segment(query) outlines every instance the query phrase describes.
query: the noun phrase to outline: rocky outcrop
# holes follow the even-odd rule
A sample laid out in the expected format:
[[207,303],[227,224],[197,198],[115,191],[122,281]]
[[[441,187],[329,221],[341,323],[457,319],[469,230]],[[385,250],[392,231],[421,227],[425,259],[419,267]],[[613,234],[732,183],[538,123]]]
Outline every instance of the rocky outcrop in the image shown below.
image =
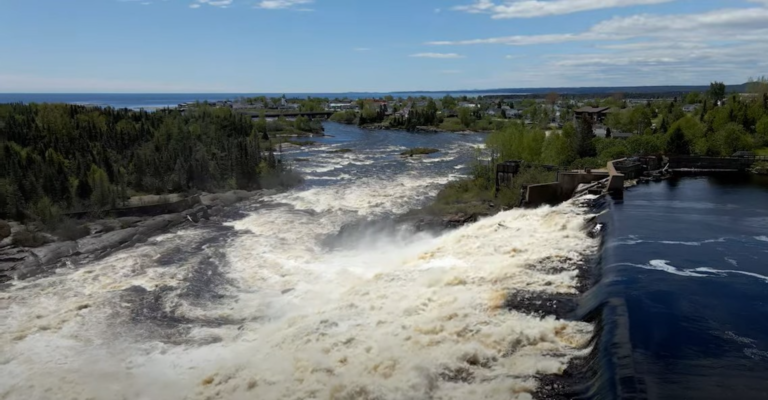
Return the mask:
[[[63,240],[45,244],[36,248],[20,247],[14,244],[13,235],[25,229],[19,226],[13,229],[9,223],[9,235],[0,241],[0,283],[15,279],[24,279],[38,275],[54,268],[63,260],[67,259],[77,262],[89,261],[103,257],[114,251],[130,247],[143,242],[154,236],[185,223],[195,223],[223,215],[226,208],[241,201],[275,193],[264,191],[258,192],[233,191],[224,193],[202,195],[199,202],[194,202],[195,206],[184,211],[147,218],[137,217],[124,217],[108,220],[99,220],[86,224],[91,234],[76,240]],[[3,233],[1,225],[0,233]]]
[[11,232],[12,233],[10,224],[5,221],[1,220],[0,221],[0,241],[1,241],[11,236]]
[[414,132],[421,133],[437,133],[444,132],[437,127],[431,126],[417,126],[414,130]]

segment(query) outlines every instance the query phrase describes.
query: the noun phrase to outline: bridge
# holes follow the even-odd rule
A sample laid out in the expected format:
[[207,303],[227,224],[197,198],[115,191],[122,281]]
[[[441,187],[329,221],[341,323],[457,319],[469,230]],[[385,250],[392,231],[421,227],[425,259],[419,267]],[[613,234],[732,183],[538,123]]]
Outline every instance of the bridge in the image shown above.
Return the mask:
[[[265,112],[264,114],[266,118],[276,118],[280,117],[289,118],[295,118],[300,116],[305,117],[311,119],[327,119],[336,112],[332,111],[306,112],[296,111],[274,111],[270,112]],[[244,112],[240,112],[241,114],[249,116],[253,119],[259,119],[261,114],[260,112],[246,111]]]

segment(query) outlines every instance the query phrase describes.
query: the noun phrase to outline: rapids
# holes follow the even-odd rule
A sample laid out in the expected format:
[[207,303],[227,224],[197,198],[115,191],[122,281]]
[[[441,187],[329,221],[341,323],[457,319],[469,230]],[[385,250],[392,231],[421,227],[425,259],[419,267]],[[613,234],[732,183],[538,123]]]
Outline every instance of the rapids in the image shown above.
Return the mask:
[[[442,184],[464,172],[481,137],[456,135],[413,135],[402,132],[363,132],[328,124],[336,137],[325,139],[319,148],[296,151],[285,157],[308,157],[312,161],[295,164],[310,177],[304,186],[243,207],[244,217],[221,226],[201,225],[175,231],[84,266],[64,265],[52,276],[16,283],[0,292],[0,399],[530,399],[539,375],[561,373],[572,357],[586,354],[593,327],[588,323],[533,316],[506,308],[505,302],[510,293],[576,294],[578,268],[597,250],[598,240],[589,238],[584,230],[590,211],[574,203],[529,210],[511,210],[441,235],[371,232],[352,246],[329,250],[320,243],[344,224],[361,218],[390,216],[420,205],[434,195]],[[405,147],[438,141],[444,151],[431,157],[402,160],[396,155]],[[354,146],[355,153],[333,154],[329,149]]]

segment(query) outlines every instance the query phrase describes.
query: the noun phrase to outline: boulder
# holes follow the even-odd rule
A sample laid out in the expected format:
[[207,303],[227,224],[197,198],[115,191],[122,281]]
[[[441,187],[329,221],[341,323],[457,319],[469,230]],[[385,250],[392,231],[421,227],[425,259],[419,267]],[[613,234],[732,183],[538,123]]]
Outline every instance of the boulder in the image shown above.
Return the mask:
[[144,218],[138,217],[124,217],[120,218],[117,218],[117,220],[120,225],[122,229],[136,226],[138,224],[144,220]]
[[136,235],[140,233],[140,228],[129,228],[127,229],[119,230],[99,235],[90,236],[77,241],[77,254],[91,254],[116,248],[133,240]]
[[99,220],[92,223],[87,224],[91,235],[106,233],[121,229],[123,228],[122,224],[117,220],[112,219],[110,220]]
[[11,232],[12,233],[10,224],[5,221],[1,220],[0,221],[0,240],[2,240],[6,238],[11,236]]
[[32,250],[31,252],[37,259],[40,265],[50,265],[58,262],[61,258],[70,256],[77,252],[78,248],[77,242],[73,241],[69,241],[54,243]]

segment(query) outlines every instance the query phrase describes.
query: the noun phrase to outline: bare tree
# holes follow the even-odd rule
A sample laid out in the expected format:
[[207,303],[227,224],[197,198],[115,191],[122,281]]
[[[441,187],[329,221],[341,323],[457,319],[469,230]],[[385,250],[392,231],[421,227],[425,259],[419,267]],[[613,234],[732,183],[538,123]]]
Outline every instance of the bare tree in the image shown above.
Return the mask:
[[547,94],[546,99],[547,104],[548,104],[553,107],[557,102],[559,99],[559,94],[554,92],[549,92],[551,93]]

